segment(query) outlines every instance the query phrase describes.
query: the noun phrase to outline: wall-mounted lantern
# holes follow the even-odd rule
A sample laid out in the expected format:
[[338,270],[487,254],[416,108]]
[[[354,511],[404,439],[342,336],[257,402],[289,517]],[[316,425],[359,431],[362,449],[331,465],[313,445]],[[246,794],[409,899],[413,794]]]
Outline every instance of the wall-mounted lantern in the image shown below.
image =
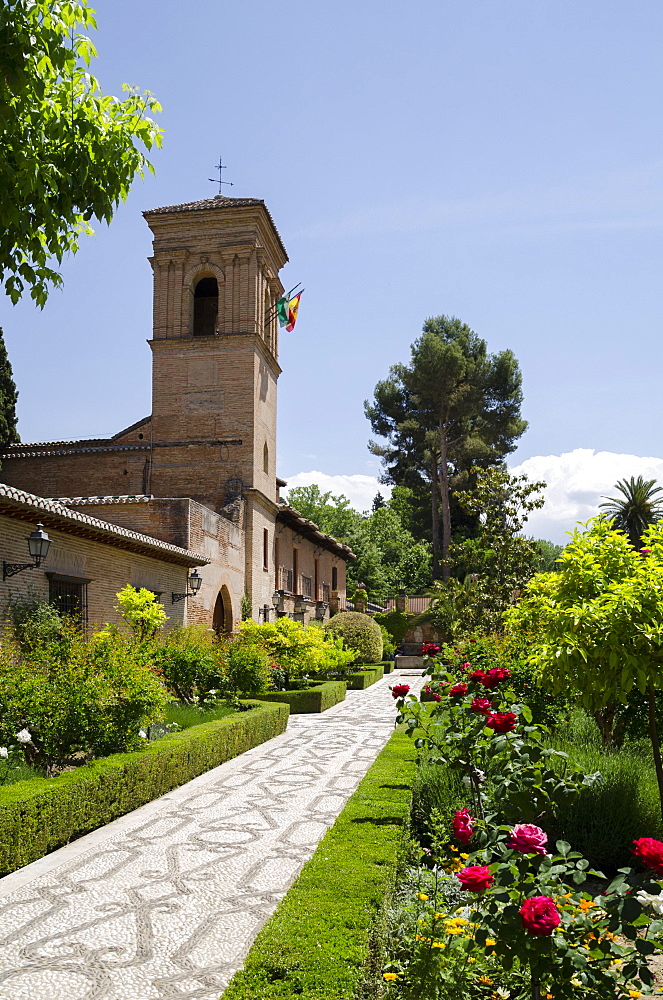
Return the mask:
[[32,558],[32,562],[23,564],[3,562],[3,581],[9,577],[28,569],[34,568],[38,568],[47,557],[51,542],[47,534],[43,529],[43,523],[38,523],[37,527],[27,538],[29,553]]
[[307,598],[303,595],[295,595],[295,603],[294,610],[295,614],[305,614],[307,607]]
[[326,602],[322,601],[318,601],[316,604],[316,612],[315,616],[318,621],[324,621],[325,616],[326,612],[328,606]]
[[188,584],[191,589],[184,593],[172,593],[171,598],[171,603],[175,603],[179,601],[196,595],[202,584],[202,578],[195,568],[188,578]]

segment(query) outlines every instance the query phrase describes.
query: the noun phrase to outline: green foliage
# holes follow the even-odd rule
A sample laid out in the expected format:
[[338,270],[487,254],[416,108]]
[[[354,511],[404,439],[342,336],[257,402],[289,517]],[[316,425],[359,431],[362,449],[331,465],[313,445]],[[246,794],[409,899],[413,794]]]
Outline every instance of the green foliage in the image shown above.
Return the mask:
[[615,528],[624,532],[633,546],[637,548],[641,548],[643,535],[647,528],[663,518],[663,500],[656,495],[663,492],[663,488],[656,486],[656,480],[645,481],[642,476],[628,480],[618,481],[614,487],[622,494],[622,498],[606,498],[609,502],[598,505],[605,511],[605,516],[612,521]]
[[287,723],[288,709],[286,705],[260,704],[251,711],[233,715],[220,721],[207,723],[141,746],[138,752],[113,755],[49,779],[40,778],[0,787],[0,872],[5,873],[16,870],[77,837],[103,825],[284,731]]
[[342,541],[348,540],[363,516],[350,506],[350,501],[343,495],[334,496],[330,491],[322,493],[318,485],[314,484],[309,486],[295,487],[289,490],[286,498],[287,502],[306,518],[315,522],[322,531]]
[[663,830],[656,778],[650,749],[645,741],[625,744],[618,752],[608,751],[603,747],[599,731],[593,719],[581,712],[569,713],[565,727],[559,727],[553,744],[556,749],[566,752],[573,764],[588,773],[599,772],[602,779],[581,790],[577,800],[561,805],[557,815],[548,827],[551,840],[562,838],[570,842],[596,865],[604,870],[613,871],[632,862],[632,841],[644,835],[663,840]]
[[258,646],[244,641],[235,641],[228,646],[226,666],[224,676],[224,689],[227,694],[234,697],[241,693],[247,695],[257,695],[267,690],[271,679],[268,656],[265,651]]
[[536,559],[534,567],[534,572],[548,572],[559,571],[560,566],[558,561],[564,547],[547,540],[541,539],[533,540],[536,551]]
[[74,755],[99,755],[134,748],[141,743],[139,732],[162,714],[167,700],[165,689],[154,672],[142,646],[115,631],[98,633],[89,644],[71,627],[67,627],[61,642],[37,645],[23,651],[7,642],[0,651],[0,744],[16,747],[18,732],[27,732],[30,739],[20,745],[29,764],[50,773],[70,761]]
[[242,621],[250,620],[252,617],[252,605],[250,595],[247,593],[243,593],[240,604],[240,616]]
[[168,617],[163,606],[152,592],[144,588],[136,588],[129,584],[117,593],[118,604],[116,608],[120,613],[125,623],[129,626],[136,638],[140,641],[153,638],[156,633],[163,625]]
[[168,688],[180,701],[191,704],[200,701],[204,701],[210,691],[222,689],[222,682],[224,655],[227,644],[203,626],[193,625],[171,629],[160,640],[155,640],[152,646],[153,663],[161,672]]
[[234,976],[224,994],[224,1000],[349,1000],[353,997],[380,996],[382,954],[384,946],[384,914],[391,901],[411,796],[409,785],[415,768],[411,746],[400,731],[394,734],[371,767],[270,920],[258,934],[241,971]]
[[0,446],[3,450],[10,444],[20,441],[17,426],[16,404],[18,397],[18,393],[13,377],[12,367],[8,358],[2,329],[0,327]]
[[300,690],[291,690],[261,693],[260,699],[266,701],[276,701],[285,703],[289,705],[291,714],[310,714],[323,712],[345,699],[346,687],[345,681],[336,680],[313,685]]
[[343,639],[346,647],[356,653],[354,662],[367,664],[380,663],[382,656],[382,639],[379,626],[372,618],[367,615],[355,612],[342,612],[333,616],[325,626],[325,631]]
[[393,611],[386,613],[377,613],[373,615],[374,620],[382,627],[384,627],[395,644],[399,644],[403,639],[409,627],[409,619],[407,614],[397,611]]
[[271,661],[279,666],[291,678],[311,675],[321,677],[331,674],[343,673],[355,659],[352,651],[344,648],[342,639],[318,627],[305,626],[285,616],[273,622],[259,624],[251,620],[243,621],[240,625],[240,634],[245,642],[253,644],[266,651]]
[[0,118],[3,127],[0,148],[0,277],[14,304],[28,287],[37,305],[44,306],[50,284],[61,285],[62,279],[51,263],[78,249],[81,232],[90,233],[89,221],[94,217],[109,223],[119,202],[126,198],[135,176],[152,169],[140,147],[148,150],[161,144],[160,130],[148,115],[161,109],[149,92],[142,95],[130,87],[124,101],[103,94],[96,79],[88,72],[91,59],[97,54],[89,38],[80,32],[96,28],[95,18],[84,0],[72,4],[50,0],[16,0],[0,7]]
[[66,623],[54,605],[32,596],[20,598],[16,597],[11,599],[6,612],[9,625],[13,636],[23,650],[28,650],[36,646],[56,643],[62,639],[64,634]]
[[384,625],[378,623],[380,628],[383,646],[383,653],[382,655],[383,659],[389,659],[394,655],[396,648],[396,644],[393,642],[389,633]]

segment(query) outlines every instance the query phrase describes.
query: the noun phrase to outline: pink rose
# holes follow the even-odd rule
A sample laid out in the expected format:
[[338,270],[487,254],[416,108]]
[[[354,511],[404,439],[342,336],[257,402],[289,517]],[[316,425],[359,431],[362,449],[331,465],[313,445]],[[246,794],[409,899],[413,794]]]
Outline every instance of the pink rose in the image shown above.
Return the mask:
[[522,853],[546,854],[547,835],[542,829],[535,825],[529,824],[518,824],[511,831],[506,845],[512,849]]
[[493,883],[494,879],[488,867],[484,866],[471,866],[463,869],[455,874],[465,889],[471,892],[481,892],[490,887]]
[[474,828],[474,821],[466,807],[461,810],[456,812],[454,816],[452,825],[454,834],[459,841],[463,844],[467,845],[473,836]]
[[545,896],[535,896],[525,900],[520,909],[521,921],[525,930],[534,935],[543,936],[550,936],[561,921],[559,912],[553,899]]
[[641,860],[646,866],[654,871],[659,875],[663,875],[663,843],[652,838],[640,838],[634,842],[634,847],[633,854]]

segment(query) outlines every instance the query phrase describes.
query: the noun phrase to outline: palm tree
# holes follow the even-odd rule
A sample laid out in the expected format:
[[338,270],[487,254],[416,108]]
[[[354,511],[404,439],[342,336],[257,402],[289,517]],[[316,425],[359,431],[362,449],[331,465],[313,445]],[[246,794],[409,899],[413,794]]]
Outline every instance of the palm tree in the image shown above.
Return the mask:
[[614,487],[623,494],[623,498],[605,498],[608,502],[599,505],[613,521],[615,528],[624,531],[633,546],[638,549],[642,546],[642,535],[649,526],[663,518],[663,499],[655,498],[656,494],[663,493],[663,488],[655,485],[657,480],[645,481],[642,476],[628,480],[618,481]]

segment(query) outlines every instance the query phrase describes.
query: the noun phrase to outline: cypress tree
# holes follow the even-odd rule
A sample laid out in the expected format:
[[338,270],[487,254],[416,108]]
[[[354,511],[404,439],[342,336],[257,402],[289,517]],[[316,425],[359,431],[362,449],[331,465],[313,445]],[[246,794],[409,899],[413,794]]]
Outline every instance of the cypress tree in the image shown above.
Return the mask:
[[9,444],[19,442],[20,438],[17,429],[16,405],[18,394],[13,378],[12,368],[7,353],[4,341],[2,328],[0,328],[0,448],[4,448]]

